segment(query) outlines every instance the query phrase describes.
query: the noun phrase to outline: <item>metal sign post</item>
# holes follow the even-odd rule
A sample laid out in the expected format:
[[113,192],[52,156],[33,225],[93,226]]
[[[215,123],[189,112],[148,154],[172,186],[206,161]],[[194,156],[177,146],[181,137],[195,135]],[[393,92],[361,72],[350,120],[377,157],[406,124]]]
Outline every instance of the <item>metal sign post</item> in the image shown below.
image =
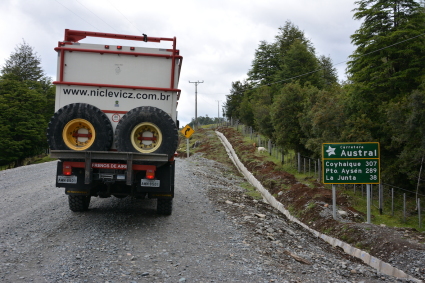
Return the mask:
[[333,206],[333,219],[335,220],[337,219],[336,212],[336,185],[332,185],[332,190]]
[[367,195],[367,223],[371,224],[371,185],[369,184],[366,185]]
[[187,157],[189,157],[189,140],[192,135],[195,131],[188,125],[186,125],[181,131],[182,134],[186,137],[187,143]]

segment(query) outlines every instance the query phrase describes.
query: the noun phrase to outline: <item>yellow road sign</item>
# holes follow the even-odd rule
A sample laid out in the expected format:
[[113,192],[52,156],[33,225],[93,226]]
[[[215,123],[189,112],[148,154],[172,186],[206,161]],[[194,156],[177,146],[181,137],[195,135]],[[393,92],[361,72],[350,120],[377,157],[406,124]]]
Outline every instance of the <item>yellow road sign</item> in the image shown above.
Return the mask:
[[190,138],[191,136],[195,131],[188,125],[186,125],[181,131],[181,132],[186,138]]

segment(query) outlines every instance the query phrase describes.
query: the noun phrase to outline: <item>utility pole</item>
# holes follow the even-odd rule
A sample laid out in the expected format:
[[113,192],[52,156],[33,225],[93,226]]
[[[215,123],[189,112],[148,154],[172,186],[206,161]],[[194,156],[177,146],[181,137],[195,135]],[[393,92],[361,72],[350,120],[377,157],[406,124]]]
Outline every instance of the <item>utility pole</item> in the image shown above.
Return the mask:
[[205,81],[199,82],[201,81],[193,82],[189,81],[189,83],[194,83],[195,85],[195,116],[194,129],[197,129],[197,85],[204,82]]
[[218,103],[218,113],[217,126],[219,125],[219,119],[220,121],[219,117],[220,119],[219,110],[220,100],[216,100]]

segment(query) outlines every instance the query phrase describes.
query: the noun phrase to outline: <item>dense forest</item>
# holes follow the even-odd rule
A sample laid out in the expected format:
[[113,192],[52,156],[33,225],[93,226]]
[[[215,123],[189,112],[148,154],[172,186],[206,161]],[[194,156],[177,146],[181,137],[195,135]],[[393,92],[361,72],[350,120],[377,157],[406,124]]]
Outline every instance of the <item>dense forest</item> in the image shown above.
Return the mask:
[[337,73],[330,58],[322,55],[317,55],[313,44],[299,27],[288,21],[280,28],[273,42],[260,41],[251,66],[248,71],[246,80],[233,82],[225,106],[225,115],[252,127],[260,133],[287,150],[294,150],[313,157],[319,157],[322,142],[381,142],[381,177],[385,182],[397,185],[417,185],[425,154],[425,21],[424,4],[413,0],[360,0],[355,2],[354,19],[361,21],[361,27],[350,37],[355,50],[349,58],[346,71],[348,80],[343,82],[338,80]]
[[54,101],[55,91],[50,78],[46,76],[40,66],[41,62],[36,52],[25,41],[17,46],[0,71],[0,131],[3,133],[0,136],[0,165],[5,165],[20,166],[25,158],[34,156],[41,153],[45,152],[47,148],[46,132],[47,124],[54,112]]

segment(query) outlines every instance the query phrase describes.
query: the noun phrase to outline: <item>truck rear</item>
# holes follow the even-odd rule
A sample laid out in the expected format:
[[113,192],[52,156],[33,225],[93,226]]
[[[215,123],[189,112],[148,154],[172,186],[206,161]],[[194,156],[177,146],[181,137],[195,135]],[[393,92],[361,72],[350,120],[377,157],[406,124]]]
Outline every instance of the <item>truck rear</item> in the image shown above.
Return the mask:
[[[55,49],[58,55],[57,81],[53,82],[56,86],[55,111],[47,130],[47,136],[51,157],[59,159],[56,175],[56,186],[64,188],[69,200],[69,206],[72,211],[84,211],[88,209],[91,197],[99,197],[104,198],[113,196],[119,198],[130,196],[137,198],[157,198],[157,213],[167,215],[171,214],[174,191],[175,153],[178,143],[178,124],[176,107],[181,91],[177,88],[183,59],[176,47],[176,38],[150,37],[70,30],[65,30],[65,41],[60,41]],[[171,42],[170,49],[146,47],[81,43],[79,41],[87,37],[111,38],[111,42],[117,39],[152,43]]]

